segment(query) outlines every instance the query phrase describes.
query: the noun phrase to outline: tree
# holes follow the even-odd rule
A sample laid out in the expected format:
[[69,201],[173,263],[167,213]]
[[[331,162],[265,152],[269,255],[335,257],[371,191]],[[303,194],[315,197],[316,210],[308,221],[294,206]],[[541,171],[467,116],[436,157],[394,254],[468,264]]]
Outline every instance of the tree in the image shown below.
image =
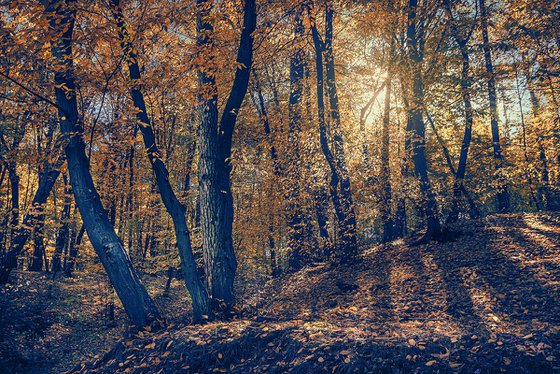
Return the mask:
[[[356,254],[356,221],[344,151],[344,143],[340,127],[340,117],[334,67],[334,58],[332,45],[333,33],[333,13],[332,4],[328,3],[326,7],[326,23],[325,42],[321,39],[316,26],[314,14],[311,18],[311,28],[315,47],[317,78],[317,96],[318,118],[321,148],[328,164],[330,169],[330,194],[336,213],[339,231],[340,245],[335,256],[347,260]],[[334,146],[331,148],[327,133],[327,125],[325,113],[324,93],[325,77],[330,107],[330,117],[332,121],[333,142]],[[326,63],[326,75],[323,65],[323,59]]]
[[76,11],[74,0],[43,1],[49,24],[49,31],[53,33],[52,52],[54,67],[55,92],[61,133],[65,136],[67,143],[65,150],[72,189],[89,238],[105,269],[114,288],[132,322],[139,327],[144,327],[160,319],[159,311],[138,277],[129,257],[109,220],[96,189],[89,168],[89,163],[86,156],[83,132],[77,107],[72,52],[73,33]]
[[494,69],[488,32],[488,15],[485,0],[479,0],[480,14],[484,56],[487,79],[487,87],[491,125],[493,153],[498,182],[496,197],[497,201],[498,212],[508,212],[510,209],[509,195],[502,171],[503,165],[503,156],[500,141],[500,135],[498,121],[496,83]]
[[473,110],[471,100],[471,84],[472,80],[470,70],[470,65],[468,43],[474,30],[474,26],[469,30],[462,32],[454,16],[452,6],[450,0],[446,0],[445,4],[451,30],[451,34],[457,45],[461,55],[461,61],[462,65],[460,82],[461,90],[461,94],[464,106],[465,124],[464,134],[461,147],[459,160],[456,172],[454,174],[455,178],[453,190],[453,197],[451,210],[446,222],[456,222],[458,218],[460,207],[459,208],[461,194],[464,190],[464,182],[467,165],[467,158],[472,137],[473,115]]
[[138,123],[138,127],[143,136],[145,148],[154,174],[161,198],[173,222],[181,263],[181,267],[186,286],[190,293],[193,306],[194,321],[200,321],[212,315],[208,295],[198,275],[197,268],[191,245],[190,233],[187,225],[185,208],[178,199],[169,180],[169,173],[157,146],[153,129],[147,111],[141,84],[141,77],[137,54],[135,53],[131,38],[128,33],[119,0],[111,0],[111,9],[117,22],[119,37],[125,60],[127,62],[131,84],[130,92],[136,111],[136,116]]
[[409,111],[409,121],[407,125],[407,130],[410,135],[410,146],[416,175],[419,178],[420,188],[423,195],[422,208],[426,218],[426,232],[418,242],[421,243],[439,235],[441,230],[439,220],[436,200],[431,185],[428,175],[428,167],[426,157],[426,139],[425,124],[423,119],[424,97],[424,84],[422,76],[422,64],[424,57],[424,35],[423,20],[418,20],[418,4],[417,0],[410,0],[408,4],[407,48],[408,56],[410,63],[412,79],[412,99]]
[[201,217],[202,241],[208,287],[212,296],[212,301],[216,309],[229,313],[235,303],[234,286],[234,279],[237,266],[232,237],[233,213],[233,197],[231,189],[231,155],[234,130],[240,108],[247,91],[253,58],[253,33],[256,27],[256,0],[245,0],[243,11],[243,27],[237,52],[235,77],[220,120],[218,121],[218,97],[215,79],[213,75],[215,52],[213,45],[213,26],[211,20],[212,0],[197,0],[197,44],[204,66],[199,66],[199,107],[201,123],[199,129],[199,186]]

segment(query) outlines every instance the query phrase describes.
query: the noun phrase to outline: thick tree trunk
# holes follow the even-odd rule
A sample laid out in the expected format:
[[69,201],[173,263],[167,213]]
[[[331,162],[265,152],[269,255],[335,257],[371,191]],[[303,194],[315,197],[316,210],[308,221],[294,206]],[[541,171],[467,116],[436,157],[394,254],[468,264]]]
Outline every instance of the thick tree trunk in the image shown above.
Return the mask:
[[253,58],[253,32],[256,26],[256,0],[245,0],[244,9],[243,26],[236,60],[237,64],[234,81],[221,118],[218,124],[217,89],[213,73],[207,71],[215,68],[214,63],[213,26],[207,18],[212,9],[212,2],[208,0],[197,0],[197,44],[200,53],[209,54],[204,57],[207,62],[205,70],[200,69],[198,73],[199,85],[199,107],[201,122],[199,130],[199,188],[201,219],[202,241],[208,287],[211,292],[214,308],[229,315],[235,302],[234,287],[234,280],[237,264],[233,246],[232,232],[233,218],[233,198],[231,188],[231,166],[230,162],[233,134],[239,111],[247,90]]
[[499,127],[498,122],[497,99],[495,77],[488,33],[488,18],[485,0],[479,0],[483,45],[486,73],[488,77],[487,86],[491,124],[493,151],[493,155],[495,163],[495,167],[498,180],[498,189],[496,197],[497,201],[498,212],[508,212],[510,209],[509,195],[505,178],[502,171],[503,165],[503,156],[500,143]]
[[54,63],[54,76],[56,103],[58,108],[61,133],[67,138],[66,154],[72,190],[89,238],[105,269],[130,319],[136,326],[143,327],[160,319],[159,311],[139,279],[121,241],[116,234],[103,207],[91,175],[83,138],[83,130],[78,113],[73,72],[72,41],[75,18],[75,1],[57,1],[44,1],[49,18],[50,28],[59,35],[59,39],[51,46]]
[[111,0],[112,11],[117,22],[119,37],[128,67],[130,78],[132,82],[130,93],[136,109],[136,116],[139,123],[139,128],[144,140],[144,144],[156,181],[161,198],[173,222],[181,262],[181,266],[186,286],[191,296],[195,321],[200,321],[211,316],[210,302],[206,291],[198,275],[196,264],[191,245],[190,233],[187,225],[185,208],[178,199],[170,183],[168,170],[162,159],[161,154],[155,142],[155,135],[148,115],[140,81],[141,77],[137,56],[134,51],[131,39],[128,34],[119,0]]

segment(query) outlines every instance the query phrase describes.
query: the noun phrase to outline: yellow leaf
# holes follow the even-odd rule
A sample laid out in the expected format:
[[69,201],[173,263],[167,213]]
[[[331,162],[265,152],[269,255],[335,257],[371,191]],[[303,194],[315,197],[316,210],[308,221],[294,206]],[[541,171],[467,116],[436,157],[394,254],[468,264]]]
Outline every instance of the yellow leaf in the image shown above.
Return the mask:
[[433,360],[431,360],[427,362],[426,363],[425,365],[429,367],[433,366],[436,362],[437,364],[437,361]]
[[323,363],[325,361],[324,358],[320,357],[318,358],[318,362]]

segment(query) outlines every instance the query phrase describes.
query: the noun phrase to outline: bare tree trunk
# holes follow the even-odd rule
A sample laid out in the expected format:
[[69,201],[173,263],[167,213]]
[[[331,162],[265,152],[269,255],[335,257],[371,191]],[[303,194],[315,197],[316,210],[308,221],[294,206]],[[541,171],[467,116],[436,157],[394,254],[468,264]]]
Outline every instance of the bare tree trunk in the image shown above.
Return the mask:
[[493,154],[498,181],[497,202],[498,212],[508,212],[510,209],[509,195],[505,178],[502,171],[503,163],[503,156],[501,148],[498,122],[497,99],[495,77],[488,34],[488,18],[485,0],[479,0],[481,20],[484,56],[485,58],[485,66],[488,79],[487,83],[491,122],[491,126],[493,150]]
[[340,252],[336,255],[346,260],[356,255],[357,247],[356,218],[351,188],[351,184],[346,161],[344,140],[342,134],[338,94],[337,90],[333,46],[333,25],[334,11],[332,2],[329,1],[326,5],[325,22],[326,26],[325,35],[325,65],[327,94],[329,99],[330,109],[329,116],[331,120],[331,128],[333,135],[333,153],[339,180],[338,181],[337,192],[339,196],[341,207],[340,211],[337,216],[340,233]]
[[64,185],[65,185],[64,198],[64,204],[63,209],[61,213],[60,220],[60,225],[55,242],[55,252],[52,259],[52,272],[59,272],[62,268],[62,264],[61,257],[69,239],[69,224],[71,205],[72,200],[71,195],[72,191],[67,179],[66,175],[63,175]]
[[49,27],[60,36],[51,46],[54,63],[54,75],[55,91],[61,132],[68,142],[65,150],[73,193],[90,240],[104,267],[130,319],[136,326],[143,327],[160,319],[159,311],[139,279],[121,241],[116,234],[103,207],[91,175],[83,138],[83,127],[78,113],[73,68],[72,42],[76,8],[74,0],[43,1],[49,20]]
[[466,171],[468,153],[472,137],[473,115],[473,110],[471,102],[471,83],[469,54],[467,45],[471,34],[469,33],[464,37],[459,34],[459,31],[454,19],[450,3],[446,1],[447,10],[450,20],[453,38],[457,44],[461,54],[462,64],[460,85],[465,114],[465,125],[464,134],[461,146],[460,155],[454,183],[452,204],[450,212],[447,219],[448,224],[458,220],[460,209],[460,198],[463,191],[466,191],[464,187],[464,182]]
[[[381,217],[383,232],[382,241],[387,242],[395,239],[395,223],[392,216],[392,206],[393,201],[391,183],[389,145],[390,139],[389,131],[390,123],[390,112],[392,81],[392,72],[389,70],[385,85],[386,86],[384,108],[384,113],[382,126],[381,147],[381,165],[380,169],[381,197]],[[391,48],[393,49],[392,44],[391,42]]]
[[439,235],[441,230],[439,220],[436,201],[427,172],[428,168],[425,152],[426,143],[425,134],[425,124],[423,119],[424,91],[424,86],[421,69],[424,51],[423,32],[423,26],[418,22],[417,15],[417,8],[418,4],[417,0],[409,0],[407,36],[407,46],[412,69],[412,75],[413,79],[412,88],[412,104],[410,108],[409,115],[410,120],[407,125],[407,130],[410,135],[410,141],[409,145],[412,151],[412,156],[416,174],[419,179],[421,192],[423,199],[421,206],[426,218],[426,233],[418,240],[416,244],[423,243]]
[[[223,311],[226,315],[230,313],[235,302],[234,281],[237,265],[232,239],[233,211],[233,197],[231,189],[231,157],[233,134],[238,114],[247,91],[253,58],[253,32],[256,27],[256,0],[245,0],[244,7],[243,24],[236,61],[238,66],[235,73],[234,81],[221,118],[218,123],[217,92],[216,83],[214,77],[201,69],[198,73],[199,81],[199,107],[201,118],[199,133],[200,143],[199,182],[201,217],[202,240],[208,286],[211,291],[214,309]],[[212,9],[212,2],[208,0],[197,0],[197,44],[200,53],[207,52],[213,53],[213,26],[207,18]],[[214,56],[206,57],[210,69],[214,69],[212,60]]]
[[142,134],[146,151],[153,171],[155,175],[159,193],[167,211],[172,218],[179,252],[184,279],[192,300],[194,320],[199,321],[211,317],[210,301],[202,282],[198,276],[196,264],[191,245],[190,234],[186,220],[186,212],[185,208],[178,199],[171,185],[167,168],[162,159],[161,154],[155,142],[155,135],[147,113],[146,106],[140,83],[141,76],[137,56],[127,30],[119,0],[111,0],[112,11],[117,22],[122,49],[128,65],[130,77],[133,83],[130,93],[136,109],[136,115],[139,122],[139,129]]

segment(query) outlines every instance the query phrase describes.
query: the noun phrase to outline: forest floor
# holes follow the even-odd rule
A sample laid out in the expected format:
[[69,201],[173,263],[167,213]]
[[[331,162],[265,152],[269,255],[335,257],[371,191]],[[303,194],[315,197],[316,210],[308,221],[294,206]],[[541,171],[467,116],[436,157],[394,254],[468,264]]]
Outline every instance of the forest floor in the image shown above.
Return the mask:
[[[560,214],[541,213],[501,215],[465,222],[452,228],[461,234],[454,241],[411,247],[401,240],[367,249],[351,264],[334,266],[324,263],[316,264],[294,274],[287,274],[270,281],[256,293],[246,295],[237,319],[198,326],[177,324],[189,312],[177,301],[185,295],[177,283],[169,300],[160,296],[164,280],[147,280],[148,287],[165,311],[176,310],[169,320],[173,322],[166,330],[129,332],[124,340],[117,340],[126,331],[122,311],[108,330],[99,317],[100,309],[93,298],[96,291],[84,279],[56,281],[19,273],[10,288],[0,289],[0,354],[3,360],[0,367],[12,363],[11,372],[57,372],[64,368],[76,372],[138,372],[149,373],[198,372],[377,372],[398,373],[421,372],[453,372],[476,373],[499,372],[537,373],[560,372]],[[7,340],[6,331],[14,341]]]

